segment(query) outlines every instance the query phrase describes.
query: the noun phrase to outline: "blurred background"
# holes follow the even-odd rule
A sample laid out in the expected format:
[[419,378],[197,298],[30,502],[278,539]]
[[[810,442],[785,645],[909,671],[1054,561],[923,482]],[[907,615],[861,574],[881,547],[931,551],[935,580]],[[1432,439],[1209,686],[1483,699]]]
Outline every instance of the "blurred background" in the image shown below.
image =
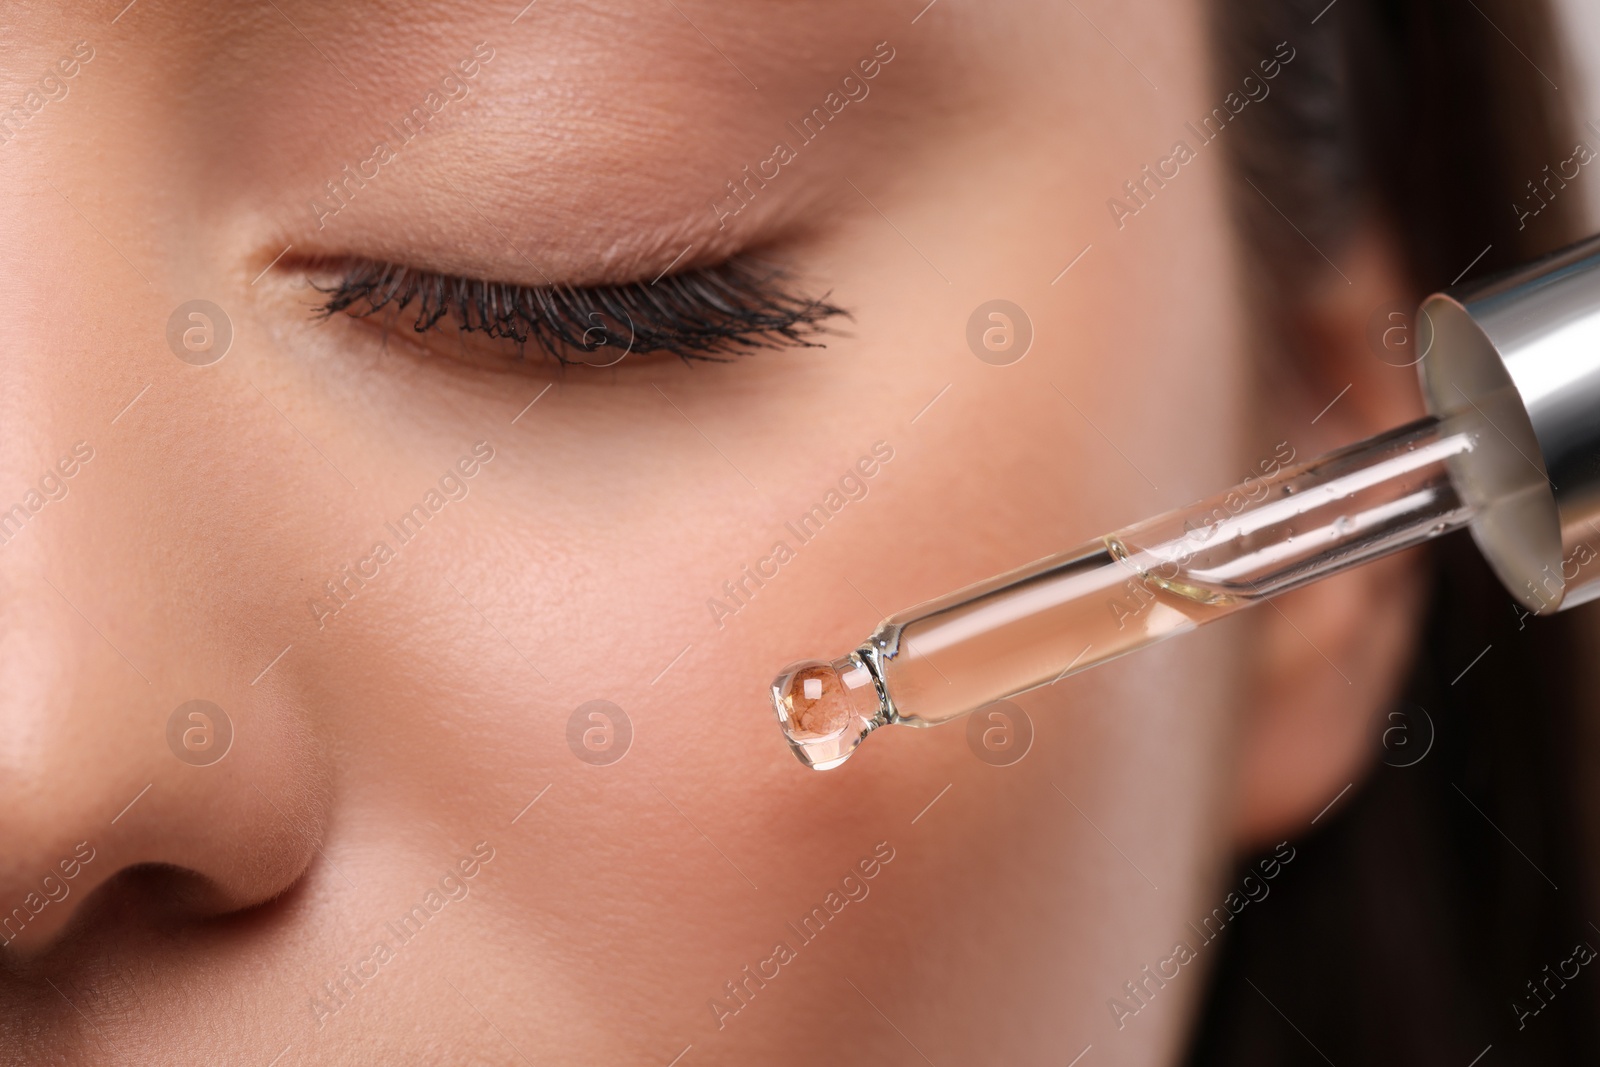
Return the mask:
[[[1274,908],[1247,909],[1223,952],[1189,1063],[1243,1065],[1379,1063],[1461,1065],[1593,1063],[1600,1059],[1600,972],[1589,964],[1600,950],[1600,617],[1600,605],[1592,603],[1551,619],[1521,618],[1464,537],[1448,539],[1433,552],[1433,597],[1426,637],[1402,700],[1387,715],[1381,765],[1295,842],[1300,876],[1276,887]],[[1571,135],[1600,151],[1600,5],[1591,0],[1554,0],[1558,38],[1543,55],[1562,72],[1552,98],[1568,113]],[[1600,230],[1600,182],[1585,168],[1563,224],[1567,235],[1532,236],[1524,255]],[[1452,32],[1495,24],[1517,9],[1464,3],[1415,6]],[[1472,110],[1470,120],[1515,125],[1516,104],[1498,98]],[[1412,90],[1428,81],[1426,33],[1412,40],[1415,61],[1401,78]],[[1470,215],[1500,199],[1463,193],[1458,204]],[[1438,183],[1440,200],[1470,179]],[[1529,237],[1512,223],[1500,243]],[[1431,132],[1440,143],[1472,126]],[[1454,683],[1471,662],[1472,686]],[[1268,1002],[1261,988],[1284,991]],[[1406,222],[1425,236],[1427,223]]]

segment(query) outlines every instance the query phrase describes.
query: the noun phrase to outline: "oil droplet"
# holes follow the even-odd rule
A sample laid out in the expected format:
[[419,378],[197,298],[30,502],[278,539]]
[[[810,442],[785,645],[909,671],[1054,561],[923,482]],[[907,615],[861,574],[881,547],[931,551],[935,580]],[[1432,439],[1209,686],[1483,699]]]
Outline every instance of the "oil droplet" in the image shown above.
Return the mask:
[[872,675],[856,654],[834,662],[809,661],[793,664],[778,676],[771,688],[773,706],[792,751],[801,762],[816,770],[830,769],[843,763],[877,723],[880,701]]

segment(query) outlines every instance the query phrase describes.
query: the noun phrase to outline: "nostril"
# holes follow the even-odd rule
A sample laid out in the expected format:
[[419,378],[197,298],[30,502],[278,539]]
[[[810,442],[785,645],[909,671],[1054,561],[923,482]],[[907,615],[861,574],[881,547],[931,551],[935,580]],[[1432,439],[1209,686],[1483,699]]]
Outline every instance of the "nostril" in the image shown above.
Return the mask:
[[148,923],[129,912],[129,921],[154,928],[204,921],[269,902],[297,882],[320,854],[329,794],[317,779],[315,763],[283,761],[257,744],[235,745],[225,760],[199,764],[177,760],[157,734],[158,748],[140,778],[75,779],[76,789],[56,792],[55,803],[39,803],[40,784],[70,780],[60,772],[37,773],[34,781],[0,778],[0,956],[22,961],[46,954],[71,928],[90,936],[116,936],[97,922],[75,920],[83,909],[136,899],[149,906]]
[[243,915],[269,906],[291,890],[262,902],[243,903],[208,877],[193,870],[164,863],[146,863],[122,869],[91,891],[81,904],[70,926],[61,934],[61,942],[80,942],[93,951],[103,947],[108,932],[114,929],[119,937],[135,938],[141,935],[169,936],[180,928],[198,926],[225,916]]
[[196,939],[250,940],[273,926],[296,902],[305,890],[305,879],[297,881],[274,897],[242,906],[208,877],[189,869],[161,863],[146,863],[118,870],[95,885],[73,890],[73,908],[64,925],[46,937],[24,937],[0,946],[0,1017],[0,1033],[4,1032],[8,998],[22,987],[37,985],[49,994],[49,980],[65,986],[77,982],[72,1000],[99,994],[121,969],[109,966],[110,961],[135,957],[150,958],[178,944],[193,944]]

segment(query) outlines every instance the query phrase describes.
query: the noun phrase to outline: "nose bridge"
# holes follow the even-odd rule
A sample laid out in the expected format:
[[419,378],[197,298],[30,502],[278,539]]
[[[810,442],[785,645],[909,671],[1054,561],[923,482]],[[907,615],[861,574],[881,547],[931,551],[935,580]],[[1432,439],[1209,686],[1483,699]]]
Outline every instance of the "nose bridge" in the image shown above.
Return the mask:
[[[173,476],[172,441],[185,439],[184,411],[201,409],[205,398],[184,391],[186,365],[165,352],[162,291],[128,263],[59,190],[6,172],[5,185],[23,192],[0,199],[0,246],[28,252],[0,258],[0,406],[0,951],[41,952],[98,889],[133,867],[196,880],[204,890],[183,895],[204,910],[236,909],[271,898],[295,880],[315,853],[323,812],[317,765],[286,668],[271,687],[253,688],[229,669],[228,634],[214,628],[215,613],[181,610],[207,598],[199,575],[218,572],[179,564],[183,554],[205,552],[204,531],[190,527],[208,489]],[[115,181],[84,196],[115,202]]]
[[[112,649],[95,647],[96,634],[63,588],[80,584],[84,525],[70,521],[94,489],[95,461],[73,325],[83,308],[73,306],[69,269],[71,238],[31,254],[0,257],[0,290],[8,309],[0,318],[0,512],[0,828],[0,894],[7,892],[20,870],[39,866],[42,856],[72,849],[44,826],[52,810],[70,825],[98,787],[81,772],[96,756],[93,744],[110,736],[95,729],[91,710],[108,702],[123,706],[148,684],[134,674],[120,678]],[[0,244],[16,249],[35,248],[41,231],[68,221],[44,199],[24,194],[0,206]],[[0,896],[0,909],[9,910],[9,896]]]
[[117,579],[133,572],[115,537],[101,536],[101,527],[118,525],[118,517],[107,506],[96,461],[103,463],[104,437],[93,430],[95,392],[83,390],[60,297],[51,293],[48,256],[30,277],[16,277],[15,262],[3,266],[5,287],[18,298],[0,331],[7,358],[0,361],[0,760],[0,941],[15,951],[48,942],[96,886],[140,855],[152,856],[151,843],[118,833],[121,809],[160,775],[159,753],[150,743],[150,726],[159,714],[160,695],[153,683],[115,644],[130,583]]
[[70,325],[83,310],[63,306],[61,278],[51,278],[51,256],[35,259],[28,274],[10,256],[0,270],[13,307],[0,329],[0,471],[0,941],[14,952],[49,942],[97,885],[135,857],[152,854],[149,844],[118,833],[121,811],[162,769],[147,735],[160,703],[153,685],[114,647],[119,573],[128,574],[128,561],[118,557],[116,539],[96,536],[96,526],[115,518],[95,502],[100,451],[91,443],[92,395],[81,389]]

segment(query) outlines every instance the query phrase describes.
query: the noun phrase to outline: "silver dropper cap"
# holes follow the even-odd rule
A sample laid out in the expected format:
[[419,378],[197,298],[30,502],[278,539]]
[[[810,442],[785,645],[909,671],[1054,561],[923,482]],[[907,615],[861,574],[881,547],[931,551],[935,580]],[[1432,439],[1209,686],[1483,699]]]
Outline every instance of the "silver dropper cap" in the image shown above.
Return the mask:
[[1550,612],[1600,597],[1600,238],[1594,238],[1508,273],[1432,295],[1421,305],[1416,326],[1422,387],[1430,412],[1436,416],[1477,415],[1487,422],[1481,447],[1461,457],[1452,473],[1459,492],[1479,509],[1471,527],[1476,543],[1505,587],[1532,611]]

